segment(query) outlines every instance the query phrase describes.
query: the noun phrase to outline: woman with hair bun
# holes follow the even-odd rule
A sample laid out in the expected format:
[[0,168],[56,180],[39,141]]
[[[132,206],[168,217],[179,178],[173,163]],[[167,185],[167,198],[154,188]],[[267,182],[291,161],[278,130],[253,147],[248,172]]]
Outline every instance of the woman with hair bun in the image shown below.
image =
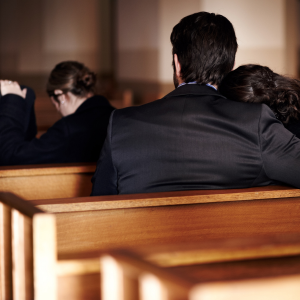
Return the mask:
[[247,65],[243,65],[232,71],[225,76],[218,88],[221,93],[227,98],[235,101],[253,103],[263,103],[269,106],[274,113],[277,119],[281,121],[286,128],[300,138],[300,81],[298,80],[277,74],[267,67],[253,64],[249,64]]
[[58,121],[44,134],[38,139],[34,137],[28,138],[28,113],[26,89],[21,90],[18,83],[5,80],[1,80],[0,121],[0,165],[14,165],[48,163],[89,162],[97,161],[104,141],[106,136],[106,132],[109,119],[111,113],[114,109],[104,97],[95,94],[96,75],[81,63],[74,61],[67,61],[57,64],[50,74],[47,85],[47,92],[56,108],[58,112],[62,115],[62,119]]

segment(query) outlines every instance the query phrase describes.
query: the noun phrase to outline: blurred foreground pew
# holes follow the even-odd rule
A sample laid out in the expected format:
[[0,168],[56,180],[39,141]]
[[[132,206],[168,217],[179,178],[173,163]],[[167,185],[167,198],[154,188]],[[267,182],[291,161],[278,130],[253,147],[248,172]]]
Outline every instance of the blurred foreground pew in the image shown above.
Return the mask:
[[12,192],[26,200],[41,199],[48,199],[89,196],[92,189],[91,179],[96,168],[96,163],[69,163],[67,164],[52,164],[34,165],[10,166],[0,167],[0,191]]
[[45,213],[29,204],[29,203],[11,194],[0,193],[0,266],[1,270],[0,281],[0,285],[1,299],[44,299],[48,300],[56,299],[56,276],[55,272],[56,254],[56,232],[55,215]]
[[[131,255],[120,252],[101,257],[102,293],[102,299],[135,299],[148,300],[152,299],[171,300],[181,300],[185,299],[194,300],[263,300],[267,299],[278,300],[295,300],[299,298],[300,292],[300,271],[296,274],[285,276],[247,279],[242,279],[235,281],[222,280],[218,282],[200,282],[196,279],[192,280],[179,271],[175,272],[168,269],[162,269],[150,264]],[[260,277],[258,268],[257,275]]]
[[[223,240],[204,240],[201,244],[173,246],[165,244],[165,249],[161,250],[154,246],[152,255],[149,242],[139,246],[144,248],[148,243],[148,251],[137,246],[128,247],[145,257],[141,261],[138,256],[118,251],[108,251],[105,256],[101,251],[75,253],[71,251],[63,255],[58,253],[59,260],[56,259],[56,232],[59,236],[61,223],[55,221],[61,214],[50,215],[35,208],[28,201],[24,201],[12,195],[0,193],[0,236],[1,282],[0,289],[4,299],[8,299],[13,292],[14,299],[34,299],[46,299],[101,299],[115,299],[188,299],[189,294],[191,300],[212,299],[220,300],[231,299],[299,299],[300,247],[299,235],[265,235],[246,239],[232,239],[224,233]],[[221,264],[232,264],[226,271],[233,273],[238,269],[231,267],[235,264],[239,265],[240,279],[237,283],[226,272],[217,279],[209,278]],[[247,263],[254,262],[260,259],[250,277]],[[267,266],[277,269],[277,273],[266,273]],[[72,223],[79,233],[82,224]],[[235,229],[243,232],[248,236],[247,227]],[[115,239],[119,238],[116,227],[111,222],[110,227],[115,227]],[[280,222],[281,226],[286,227],[284,231],[290,228],[286,222]],[[284,267],[283,261],[289,260],[290,268]],[[178,236],[170,227],[169,235]],[[125,239],[130,238],[131,230],[125,234]],[[143,227],[144,235],[148,234],[148,227]],[[92,239],[87,242],[90,246],[96,241]],[[159,268],[156,264],[165,265],[164,269]],[[272,214],[267,217],[271,225]],[[290,222],[294,223],[294,217],[290,215]],[[162,230],[159,225],[154,230],[158,231]],[[206,260],[202,259],[206,251]],[[169,256],[173,257],[171,265]],[[142,224],[135,223],[137,228]],[[253,201],[243,201],[248,204]],[[155,265],[144,260],[152,261]],[[188,259],[193,256],[193,261]],[[299,208],[294,206],[295,211]]]
[[300,198],[299,189],[284,187],[269,186],[269,187],[230,190],[188,191],[127,195],[88,197],[63,199],[35,200],[29,201],[35,206],[45,211],[57,213],[57,246],[59,255],[70,254],[77,254],[88,251],[101,250],[113,248],[135,248],[139,246],[172,244],[176,243],[199,242],[215,239],[263,237],[270,234],[277,234],[300,233]]

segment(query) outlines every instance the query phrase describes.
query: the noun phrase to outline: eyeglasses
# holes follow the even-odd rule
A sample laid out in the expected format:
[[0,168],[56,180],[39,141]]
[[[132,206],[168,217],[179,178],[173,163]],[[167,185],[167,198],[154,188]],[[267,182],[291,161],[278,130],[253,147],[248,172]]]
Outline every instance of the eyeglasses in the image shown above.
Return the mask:
[[68,90],[62,90],[63,92],[59,94],[55,94],[53,90],[53,92],[48,92],[49,97],[53,97],[55,101],[59,103],[60,102],[58,98],[60,96],[67,93],[68,92],[70,91]]

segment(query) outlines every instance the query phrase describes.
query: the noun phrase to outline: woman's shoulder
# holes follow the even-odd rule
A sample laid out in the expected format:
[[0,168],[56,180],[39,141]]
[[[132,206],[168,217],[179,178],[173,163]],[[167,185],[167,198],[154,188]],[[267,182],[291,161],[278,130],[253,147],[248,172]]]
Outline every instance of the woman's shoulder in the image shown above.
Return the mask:
[[299,121],[295,121],[288,124],[286,126],[287,129],[297,136],[297,138],[300,138],[300,121],[298,120]]

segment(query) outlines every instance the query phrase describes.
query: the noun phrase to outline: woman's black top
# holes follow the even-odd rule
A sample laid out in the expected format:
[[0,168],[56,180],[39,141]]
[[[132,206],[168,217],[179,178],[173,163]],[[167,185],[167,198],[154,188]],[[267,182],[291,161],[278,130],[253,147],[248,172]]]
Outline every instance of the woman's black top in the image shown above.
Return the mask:
[[300,121],[296,121],[298,122],[294,122],[286,125],[285,127],[290,131],[298,137],[296,138],[300,138]]
[[26,100],[19,96],[11,94],[7,94],[0,99],[0,165],[14,165],[31,164],[54,163],[83,162],[90,162],[97,161],[106,136],[107,127],[110,115],[114,109],[109,103],[106,98],[97,95],[89,98],[82,103],[76,112],[59,120],[44,134],[39,139],[35,138],[28,139],[28,110],[26,104]]

